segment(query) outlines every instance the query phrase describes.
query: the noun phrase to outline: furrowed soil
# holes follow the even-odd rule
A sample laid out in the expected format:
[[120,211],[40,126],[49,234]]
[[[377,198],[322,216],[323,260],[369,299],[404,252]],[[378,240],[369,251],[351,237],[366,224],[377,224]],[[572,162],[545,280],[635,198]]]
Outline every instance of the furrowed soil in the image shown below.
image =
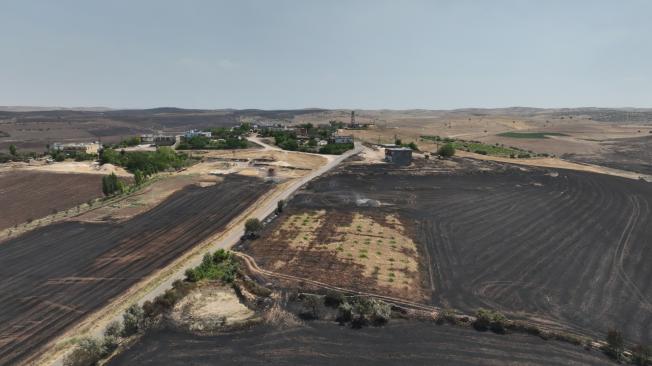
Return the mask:
[[500,335],[478,332],[470,329],[436,325],[432,323],[415,321],[391,321],[388,325],[378,328],[366,328],[355,330],[325,322],[309,322],[304,325],[290,328],[277,328],[263,325],[242,331],[207,337],[196,336],[169,330],[163,330],[146,335],[142,340],[110,362],[113,366],[130,365],[352,365],[394,365],[398,364],[421,365],[502,365],[508,364],[529,365],[608,365],[612,364],[605,356],[595,351],[589,352],[580,347],[553,341],[545,341],[537,337],[521,335]]
[[[526,167],[456,158],[451,162],[417,160],[412,168],[395,168],[387,165],[350,163],[312,183],[291,201],[285,214],[278,219],[259,240],[253,242],[247,250],[266,268],[370,292],[388,293],[382,285],[360,267],[365,262],[340,259],[335,249],[321,250],[318,257],[264,247],[279,226],[295,212],[323,212],[350,217],[352,211],[372,217],[391,215],[398,218],[416,244],[419,254],[421,291],[425,291],[431,304],[471,313],[482,307],[499,310],[514,318],[527,319],[552,328],[563,328],[602,338],[609,328],[621,329],[629,341],[647,343],[652,341],[652,227],[652,184],[618,177],[575,171]],[[377,203],[372,207],[360,206],[360,201]],[[288,248],[288,243],[280,243],[280,248]]]
[[0,206],[4,212],[0,217],[0,230],[71,208],[95,198],[102,196],[101,183],[102,176],[90,174],[68,174],[13,170],[14,171],[0,171]]
[[100,308],[135,284],[168,264],[207,238],[223,229],[230,221],[271,187],[260,179],[233,175],[225,177],[223,182],[203,188],[195,185],[189,186],[173,194],[162,203],[148,211],[120,223],[94,223],[69,221],[40,228],[0,244],[0,364],[15,364],[25,362],[38,355],[40,348],[95,310]]

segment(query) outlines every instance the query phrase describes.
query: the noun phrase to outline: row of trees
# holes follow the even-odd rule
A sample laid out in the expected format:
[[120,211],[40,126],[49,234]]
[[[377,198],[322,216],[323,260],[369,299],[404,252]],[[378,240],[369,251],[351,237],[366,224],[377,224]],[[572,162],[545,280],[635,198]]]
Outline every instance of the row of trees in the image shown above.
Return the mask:
[[189,157],[183,153],[178,153],[168,147],[161,147],[153,152],[144,151],[132,152],[127,153],[123,150],[119,152],[113,149],[103,149],[100,155],[100,163],[105,164],[109,163],[123,167],[133,173],[139,171],[146,176],[152,175],[158,172],[165,171],[171,169],[177,170],[189,164],[190,162]]

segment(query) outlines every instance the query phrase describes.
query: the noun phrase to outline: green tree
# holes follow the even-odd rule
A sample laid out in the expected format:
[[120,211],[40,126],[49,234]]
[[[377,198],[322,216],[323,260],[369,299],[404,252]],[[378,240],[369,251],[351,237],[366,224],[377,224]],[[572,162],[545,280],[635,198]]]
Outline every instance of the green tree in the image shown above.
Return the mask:
[[259,219],[255,218],[251,218],[246,221],[245,226],[245,232],[249,234],[256,234],[262,229],[262,225]]
[[123,315],[123,336],[127,337],[132,335],[142,330],[144,321],[144,312],[142,308],[136,304],[133,304],[127,309]]
[[102,190],[105,196],[109,196],[117,192],[120,193],[124,191],[125,187],[123,182],[119,180],[115,173],[111,173],[111,174],[102,178]]
[[607,334],[606,341],[607,342],[606,349],[607,353],[612,357],[616,359],[620,359],[624,350],[624,340],[623,336],[621,332],[615,329],[610,329]]
[[632,348],[632,361],[635,365],[644,366],[648,365],[652,365],[652,349],[648,346],[638,345]]
[[437,150],[438,155],[439,155],[443,157],[451,157],[455,155],[455,149],[454,147],[451,143],[447,143],[440,147],[438,151]]
[[15,145],[13,144],[12,143],[9,147],[9,151],[12,156],[16,156],[17,154],[17,149]]
[[73,352],[65,357],[63,361],[64,366],[81,366],[96,365],[97,363],[106,353],[103,349],[102,344],[98,339],[92,338],[84,338],[79,341],[77,346]]
[[145,177],[143,173],[138,169],[136,169],[134,173],[134,180],[136,185],[140,185],[145,181]]
[[406,146],[415,151],[418,151],[418,147],[415,142],[411,142]]

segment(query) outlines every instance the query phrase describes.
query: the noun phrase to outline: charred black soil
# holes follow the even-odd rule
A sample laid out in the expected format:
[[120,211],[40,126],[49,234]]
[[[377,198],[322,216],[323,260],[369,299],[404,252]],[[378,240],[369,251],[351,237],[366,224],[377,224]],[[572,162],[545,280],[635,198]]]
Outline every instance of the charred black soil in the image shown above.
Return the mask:
[[299,326],[285,329],[262,325],[243,331],[208,337],[202,337],[166,330],[154,331],[108,364],[113,365],[303,365],[501,365],[507,364],[530,365],[607,365],[612,364],[605,356],[596,351],[587,351],[580,347],[553,341],[545,341],[537,337],[522,335],[500,335],[478,332],[470,329],[448,326],[439,326],[429,322],[396,320],[380,328],[366,328],[355,330],[332,323],[315,321]]
[[121,224],[69,222],[51,225],[28,233],[0,244],[0,364],[15,364],[29,356],[34,357],[42,346],[93,311],[98,309],[139,281],[166,265],[210,236],[220,231],[235,217],[267,191],[269,185],[258,179],[238,176],[227,176],[222,183],[204,188],[193,186],[178,192],[156,207]]
[[[431,304],[471,313],[481,307],[496,309],[514,318],[528,319],[548,326],[569,329],[599,338],[610,328],[622,329],[629,341],[648,343],[652,340],[652,241],[652,184],[618,177],[572,171],[517,167],[492,163],[480,165],[459,159],[460,170],[437,169],[439,162],[419,163],[411,169],[398,169],[383,165],[347,165],[313,183],[290,202],[289,210],[348,210],[392,213],[413,226],[414,238],[421,250],[426,289],[430,294]],[[360,199],[379,201],[381,207],[360,207]]]

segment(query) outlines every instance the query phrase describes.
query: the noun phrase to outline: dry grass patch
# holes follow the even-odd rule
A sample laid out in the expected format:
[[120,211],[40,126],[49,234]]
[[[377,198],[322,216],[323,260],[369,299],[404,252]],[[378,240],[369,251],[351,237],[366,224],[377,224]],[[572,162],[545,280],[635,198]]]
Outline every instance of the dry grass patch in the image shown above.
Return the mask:
[[395,215],[387,215],[374,217],[357,213],[347,217],[323,210],[302,212],[290,215],[270,237],[273,242],[283,241],[298,253],[286,261],[276,260],[272,266],[274,270],[279,270],[289,263],[301,260],[300,255],[310,255],[304,251],[327,251],[333,253],[338,260],[358,265],[363,271],[363,275],[374,280],[377,286],[396,290],[400,293],[412,292],[419,287],[417,247],[411,238],[407,236],[404,226]]

